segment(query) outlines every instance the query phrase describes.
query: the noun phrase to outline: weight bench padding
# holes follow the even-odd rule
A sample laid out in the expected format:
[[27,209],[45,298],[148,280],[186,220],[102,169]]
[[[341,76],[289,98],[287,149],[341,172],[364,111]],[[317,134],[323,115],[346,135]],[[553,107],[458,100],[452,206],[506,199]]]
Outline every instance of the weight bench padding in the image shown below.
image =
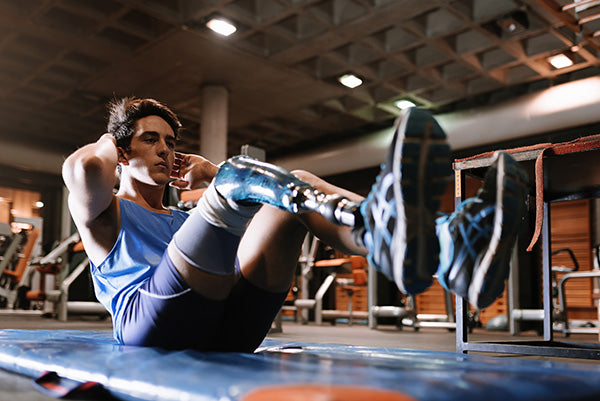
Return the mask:
[[[487,400],[510,401],[600,399],[600,366],[593,364],[577,364],[492,357],[444,352],[350,346],[326,344],[296,343],[266,340],[255,354],[229,353],[203,353],[195,351],[168,351],[156,348],[122,346],[115,343],[109,331],[55,331],[1,330],[0,335],[0,368],[36,378],[47,370],[67,379],[98,382],[116,397],[126,400],[241,400],[262,399],[253,395],[272,389],[278,389],[280,397],[288,391],[291,397],[279,398],[291,400],[296,388],[320,392],[336,389],[347,394],[363,395],[371,391],[399,396],[384,399],[447,400]],[[397,342],[403,342],[400,334]]]
[[[572,153],[583,152],[592,150],[596,150],[600,148],[600,135],[590,135],[592,136],[581,137],[571,141],[558,143],[543,143],[510,149],[502,149],[506,152],[514,156],[536,151],[534,175],[536,202],[536,210],[535,229],[527,251],[531,251],[541,235],[541,230],[543,217],[544,185],[545,181],[543,163],[546,156],[566,155]],[[458,163],[491,157],[494,151],[483,153],[469,157],[455,160],[455,164]]]

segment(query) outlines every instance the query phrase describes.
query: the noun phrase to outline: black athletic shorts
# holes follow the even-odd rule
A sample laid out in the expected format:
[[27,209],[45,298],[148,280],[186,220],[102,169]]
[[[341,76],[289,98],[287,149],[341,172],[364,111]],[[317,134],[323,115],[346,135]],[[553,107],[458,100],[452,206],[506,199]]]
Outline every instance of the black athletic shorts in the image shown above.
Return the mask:
[[120,330],[123,343],[129,345],[156,346],[168,349],[194,349],[204,351],[252,352],[261,344],[286,297],[287,293],[272,293],[258,288],[244,278],[236,266],[236,272],[239,277],[228,298],[221,301],[210,300],[193,291],[183,280],[166,252],[151,278],[146,281],[131,298],[124,313]]

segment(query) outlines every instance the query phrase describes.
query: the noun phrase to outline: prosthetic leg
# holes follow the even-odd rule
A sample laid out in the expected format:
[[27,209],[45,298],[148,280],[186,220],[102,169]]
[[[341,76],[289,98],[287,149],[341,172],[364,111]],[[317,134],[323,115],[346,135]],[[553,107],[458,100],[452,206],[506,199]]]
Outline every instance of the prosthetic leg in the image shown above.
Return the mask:
[[[526,196],[525,174],[517,163],[508,154],[502,153],[497,158],[497,162],[486,176],[483,193],[468,202],[464,212],[454,213],[444,221],[436,222],[435,218],[441,199],[452,176],[450,149],[444,132],[432,115],[426,110],[412,108],[404,111],[397,121],[392,142],[385,161],[368,196],[361,202],[352,202],[339,195],[326,195],[281,168],[246,157],[235,157],[224,163],[214,180],[214,188],[224,198],[239,203],[266,203],[293,213],[316,212],[334,224],[351,226],[353,238],[367,249],[369,264],[393,281],[404,294],[415,295],[424,291],[431,285],[436,271],[446,289],[469,299],[474,306],[481,308],[491,304],[501,293],[508,271],[510,251],[521,225]],[[449,269],[455,251],[474,255],[472,264],[456,263],[457,270]],[[450,284],[447,277],[465,277],[460,282],[455,280]],[[444,257],[440,272],[439,256],[441,251]],[[479,206],[485,207],[485,214],[479,213]],[[461,229],[449,230],[456,225]]]
[[339,195],[326,195],[307,183],[299,179],[285,169],[245,156],[236,156],[226,161],[220,168],[213,182],[217,191],[224,198],[239,202],[265,203],[293,213],[312,212],[318,213],[331,222],[338,225],[354,226],[360,202],[352,202]]

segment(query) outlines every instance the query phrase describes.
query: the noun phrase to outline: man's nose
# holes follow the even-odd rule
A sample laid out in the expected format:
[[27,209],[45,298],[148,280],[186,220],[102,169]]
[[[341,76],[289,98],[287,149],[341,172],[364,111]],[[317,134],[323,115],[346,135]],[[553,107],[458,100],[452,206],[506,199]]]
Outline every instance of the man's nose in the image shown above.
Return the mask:
[[165,140],[160,140],[159,143],[158,153],[161,155],[165,154],[169,152],[169,148]]

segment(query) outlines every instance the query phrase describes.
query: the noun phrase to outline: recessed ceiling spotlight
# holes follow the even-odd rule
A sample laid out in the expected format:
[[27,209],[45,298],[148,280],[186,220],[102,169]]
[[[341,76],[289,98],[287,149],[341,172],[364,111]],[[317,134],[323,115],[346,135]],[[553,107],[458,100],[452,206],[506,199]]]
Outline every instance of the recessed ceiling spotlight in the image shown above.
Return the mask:
[[349,88],[354,88],[360,86],[363,82],[360,78],[353,74],[344,74],[338,78],[338,81],[343,85]]
[[213,18],[207,22],[206,26],[210,29],[219,34],[225,36],[229,36],[234,33],[237,29],[232,23],[222,18]]
[[496,24],[501,30],[510,35],[519,33],[524,31],[529,28],[529,22],[528,17],[526,12],[520,10],[511,13],[500,18],[496,20]]
[[549,57],[547,60],[554,68],[559,69],[567,67],[573,65],[573,60],[564,54],[563,55],[562,53],[557,55]]
[[400,100],[396,101],[395,100],[394,105],[401,110],[417,106],[416,105],[416,104],[410,100],[406,99],[402,99]]

